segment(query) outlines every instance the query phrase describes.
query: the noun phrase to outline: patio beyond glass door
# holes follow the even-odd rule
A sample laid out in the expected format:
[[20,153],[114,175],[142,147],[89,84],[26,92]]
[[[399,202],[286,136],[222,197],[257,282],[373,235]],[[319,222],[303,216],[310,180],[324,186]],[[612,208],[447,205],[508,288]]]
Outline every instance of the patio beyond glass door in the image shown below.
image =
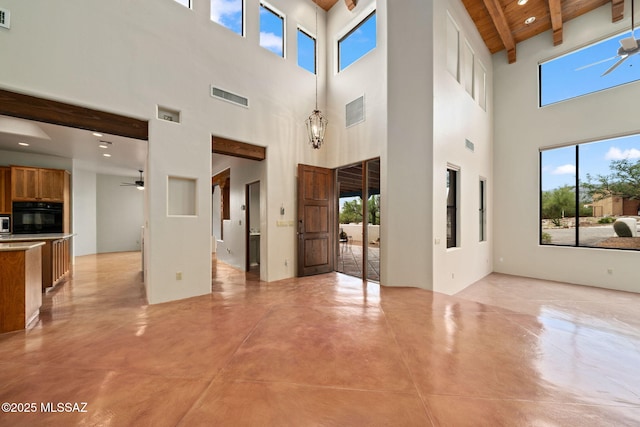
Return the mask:
[[336,249],[336,271],[353,276],[373,281],[379,281],[380,209],[380,193],[379,189],[380,163],[379,158],[336,169],[336,174],[339,210]]

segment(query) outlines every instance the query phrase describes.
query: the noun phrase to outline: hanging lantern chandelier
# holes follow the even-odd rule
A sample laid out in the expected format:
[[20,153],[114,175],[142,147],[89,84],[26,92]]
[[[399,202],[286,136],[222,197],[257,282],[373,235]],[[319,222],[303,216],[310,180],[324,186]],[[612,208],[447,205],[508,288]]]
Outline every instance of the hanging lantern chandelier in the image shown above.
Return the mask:
[[[309,142],[313,149],[319,149],[323,143],[327,124],[328,122],[321,112],[318,108],[318,70],[316,65],[315,76],[315,108],[306,121],[306,125],[308,134]],[[316,5],[316,41],[317,39],[317,3]],[[317,56],[317,46],[316,48],[316,58]]]

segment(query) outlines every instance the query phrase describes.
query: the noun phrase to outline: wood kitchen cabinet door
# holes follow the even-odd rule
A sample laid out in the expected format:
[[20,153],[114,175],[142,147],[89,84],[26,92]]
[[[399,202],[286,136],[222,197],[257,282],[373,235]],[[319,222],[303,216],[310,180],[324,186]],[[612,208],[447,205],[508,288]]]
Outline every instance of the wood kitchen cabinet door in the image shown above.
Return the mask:
[[10,214],[12,209],[11,200],[11,169],[8,167],[0,167],[0,214]]
[[11,169],[11,177],[12,199],[20,201],[49,201],[64,202],[65,177],[65,171],[56,169],[47,169],[18,166],[13,166]]
[[64,178],[65,172],[64,170],[50,169],[38,169],[39,177],[38,175],[39,187],[39,199],[46,201],[52,201],[63,202],[64,198],[64,186],[65,182]]
[[11,176],[12,198],[14,200],[37,200],[38,196],[38,182],[39,170],[38,168],[24,167],[15,167],[11,167]]

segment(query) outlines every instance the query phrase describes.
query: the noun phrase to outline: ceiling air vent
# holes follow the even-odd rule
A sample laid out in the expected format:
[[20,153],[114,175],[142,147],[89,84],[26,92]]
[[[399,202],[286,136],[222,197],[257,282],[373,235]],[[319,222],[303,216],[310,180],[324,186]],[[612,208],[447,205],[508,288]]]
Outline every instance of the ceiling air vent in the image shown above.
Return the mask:
[[211,96],[215,98],[221,99],[244,107],[248,107],[248,99],[246,98],[218,88],[211,86]]
[[4,9],[0,9],[0,27],[3,27],[9,29],[10,27],[10,14],[9,10]]
[[365,120],[364,101],[364,95],[352,101],[346,105],[346,127],[352,126],[362,122]]

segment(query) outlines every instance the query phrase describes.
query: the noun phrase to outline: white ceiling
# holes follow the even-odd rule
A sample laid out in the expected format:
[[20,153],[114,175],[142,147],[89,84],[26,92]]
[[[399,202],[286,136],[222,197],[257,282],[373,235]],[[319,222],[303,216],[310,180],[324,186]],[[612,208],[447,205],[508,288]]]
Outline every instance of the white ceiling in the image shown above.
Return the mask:
[[[65,158],[74,159],[74,165],[80,169],[102,174],[134,177],[138,179],[139,175],[138,170],[144,170],[147,153],[147,141],[106,134],[100,137],[94,136],[91,131],[20,119],[0,115],[0,150],[56,156]],[[99,148],[100,141],[110,142],[107,149]],[[29,143],[29,147],[19,146],[19,142]],[[105,158],[104,153],[112,154]]]

